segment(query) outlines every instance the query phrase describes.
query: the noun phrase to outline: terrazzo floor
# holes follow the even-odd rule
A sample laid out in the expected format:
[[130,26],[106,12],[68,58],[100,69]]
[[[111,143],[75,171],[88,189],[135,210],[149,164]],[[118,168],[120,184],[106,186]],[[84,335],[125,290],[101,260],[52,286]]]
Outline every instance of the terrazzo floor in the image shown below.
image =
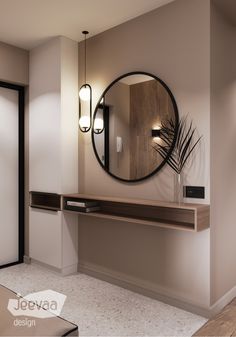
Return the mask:
[[163,303],[132,292],[119,287],[83,274],[79,274],[63,277],[36,265],[29,265],[23,264],[0,270],[0,283],[17,292],[24,296],[30,293],[50,289],[66,294],[67,298],[61,314],[62,317],[75,323],[79,326],[79,332],[80,336],[185,336],[190,336],[206,322],[206,319],[188,312],[181,310]]

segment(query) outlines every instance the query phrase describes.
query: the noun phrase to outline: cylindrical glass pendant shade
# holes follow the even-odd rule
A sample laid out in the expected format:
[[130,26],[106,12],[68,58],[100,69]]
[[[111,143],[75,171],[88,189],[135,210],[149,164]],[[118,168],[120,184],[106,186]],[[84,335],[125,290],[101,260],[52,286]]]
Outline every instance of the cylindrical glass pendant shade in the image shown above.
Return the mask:
[[89,86],[83,85],[85,86],[82,86],[79,92],[79,96],[81,100],[86,101],[87,101],[91,99],[91,94]]

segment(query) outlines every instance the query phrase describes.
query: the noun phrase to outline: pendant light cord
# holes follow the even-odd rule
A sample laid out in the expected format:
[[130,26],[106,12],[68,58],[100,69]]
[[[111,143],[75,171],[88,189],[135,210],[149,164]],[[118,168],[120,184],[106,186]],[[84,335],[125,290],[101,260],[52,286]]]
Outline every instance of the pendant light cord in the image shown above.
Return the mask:
[[86,46],[87,41],[86,38],[87,34],[90,34],[88,33],[90,32],[86,31],[81,32],[84,34],[84,62],[85,74],[84,72],[85,78],[85,85],[86,83],[86,78],[87,62],[87,44]]
[[84,44],[85,42],[84,52],[85,62],[84,60],[85,64],[85,85],[86,83],[86,66],[87,68],[86,59],[87,55],[86,50],[86,35],[85,33],[85,37]]

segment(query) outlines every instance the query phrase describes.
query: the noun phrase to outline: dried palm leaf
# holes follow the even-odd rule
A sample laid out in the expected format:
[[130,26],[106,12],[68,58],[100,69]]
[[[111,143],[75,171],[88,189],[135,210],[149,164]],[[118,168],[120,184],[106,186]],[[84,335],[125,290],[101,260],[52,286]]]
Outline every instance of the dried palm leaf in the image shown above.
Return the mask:
[[[190,156],[202,137],[200,137],[194,142],[194,138],[196,130],[193,125],[191,120],[190,125],[187,121],[187,116],[180,119],[178,123],[177,128],[173,119],[168,120],[162,124],[160,137],[163,144],[157,143],[153,147],[163,159],[167,159],[167,163],[177,174],[181,173],[188,160]],[[174,141],[175,139],[175,146],[172,152],[170,153]]]

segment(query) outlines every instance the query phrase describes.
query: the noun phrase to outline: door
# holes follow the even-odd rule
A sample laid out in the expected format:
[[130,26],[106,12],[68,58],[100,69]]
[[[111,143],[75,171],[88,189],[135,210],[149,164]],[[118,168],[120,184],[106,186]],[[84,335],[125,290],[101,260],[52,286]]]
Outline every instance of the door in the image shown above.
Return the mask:
[[23,87],[0,82],[0,267],[5,267],[14,264],[19,263],[23,261],[24,247],[24,91]]

